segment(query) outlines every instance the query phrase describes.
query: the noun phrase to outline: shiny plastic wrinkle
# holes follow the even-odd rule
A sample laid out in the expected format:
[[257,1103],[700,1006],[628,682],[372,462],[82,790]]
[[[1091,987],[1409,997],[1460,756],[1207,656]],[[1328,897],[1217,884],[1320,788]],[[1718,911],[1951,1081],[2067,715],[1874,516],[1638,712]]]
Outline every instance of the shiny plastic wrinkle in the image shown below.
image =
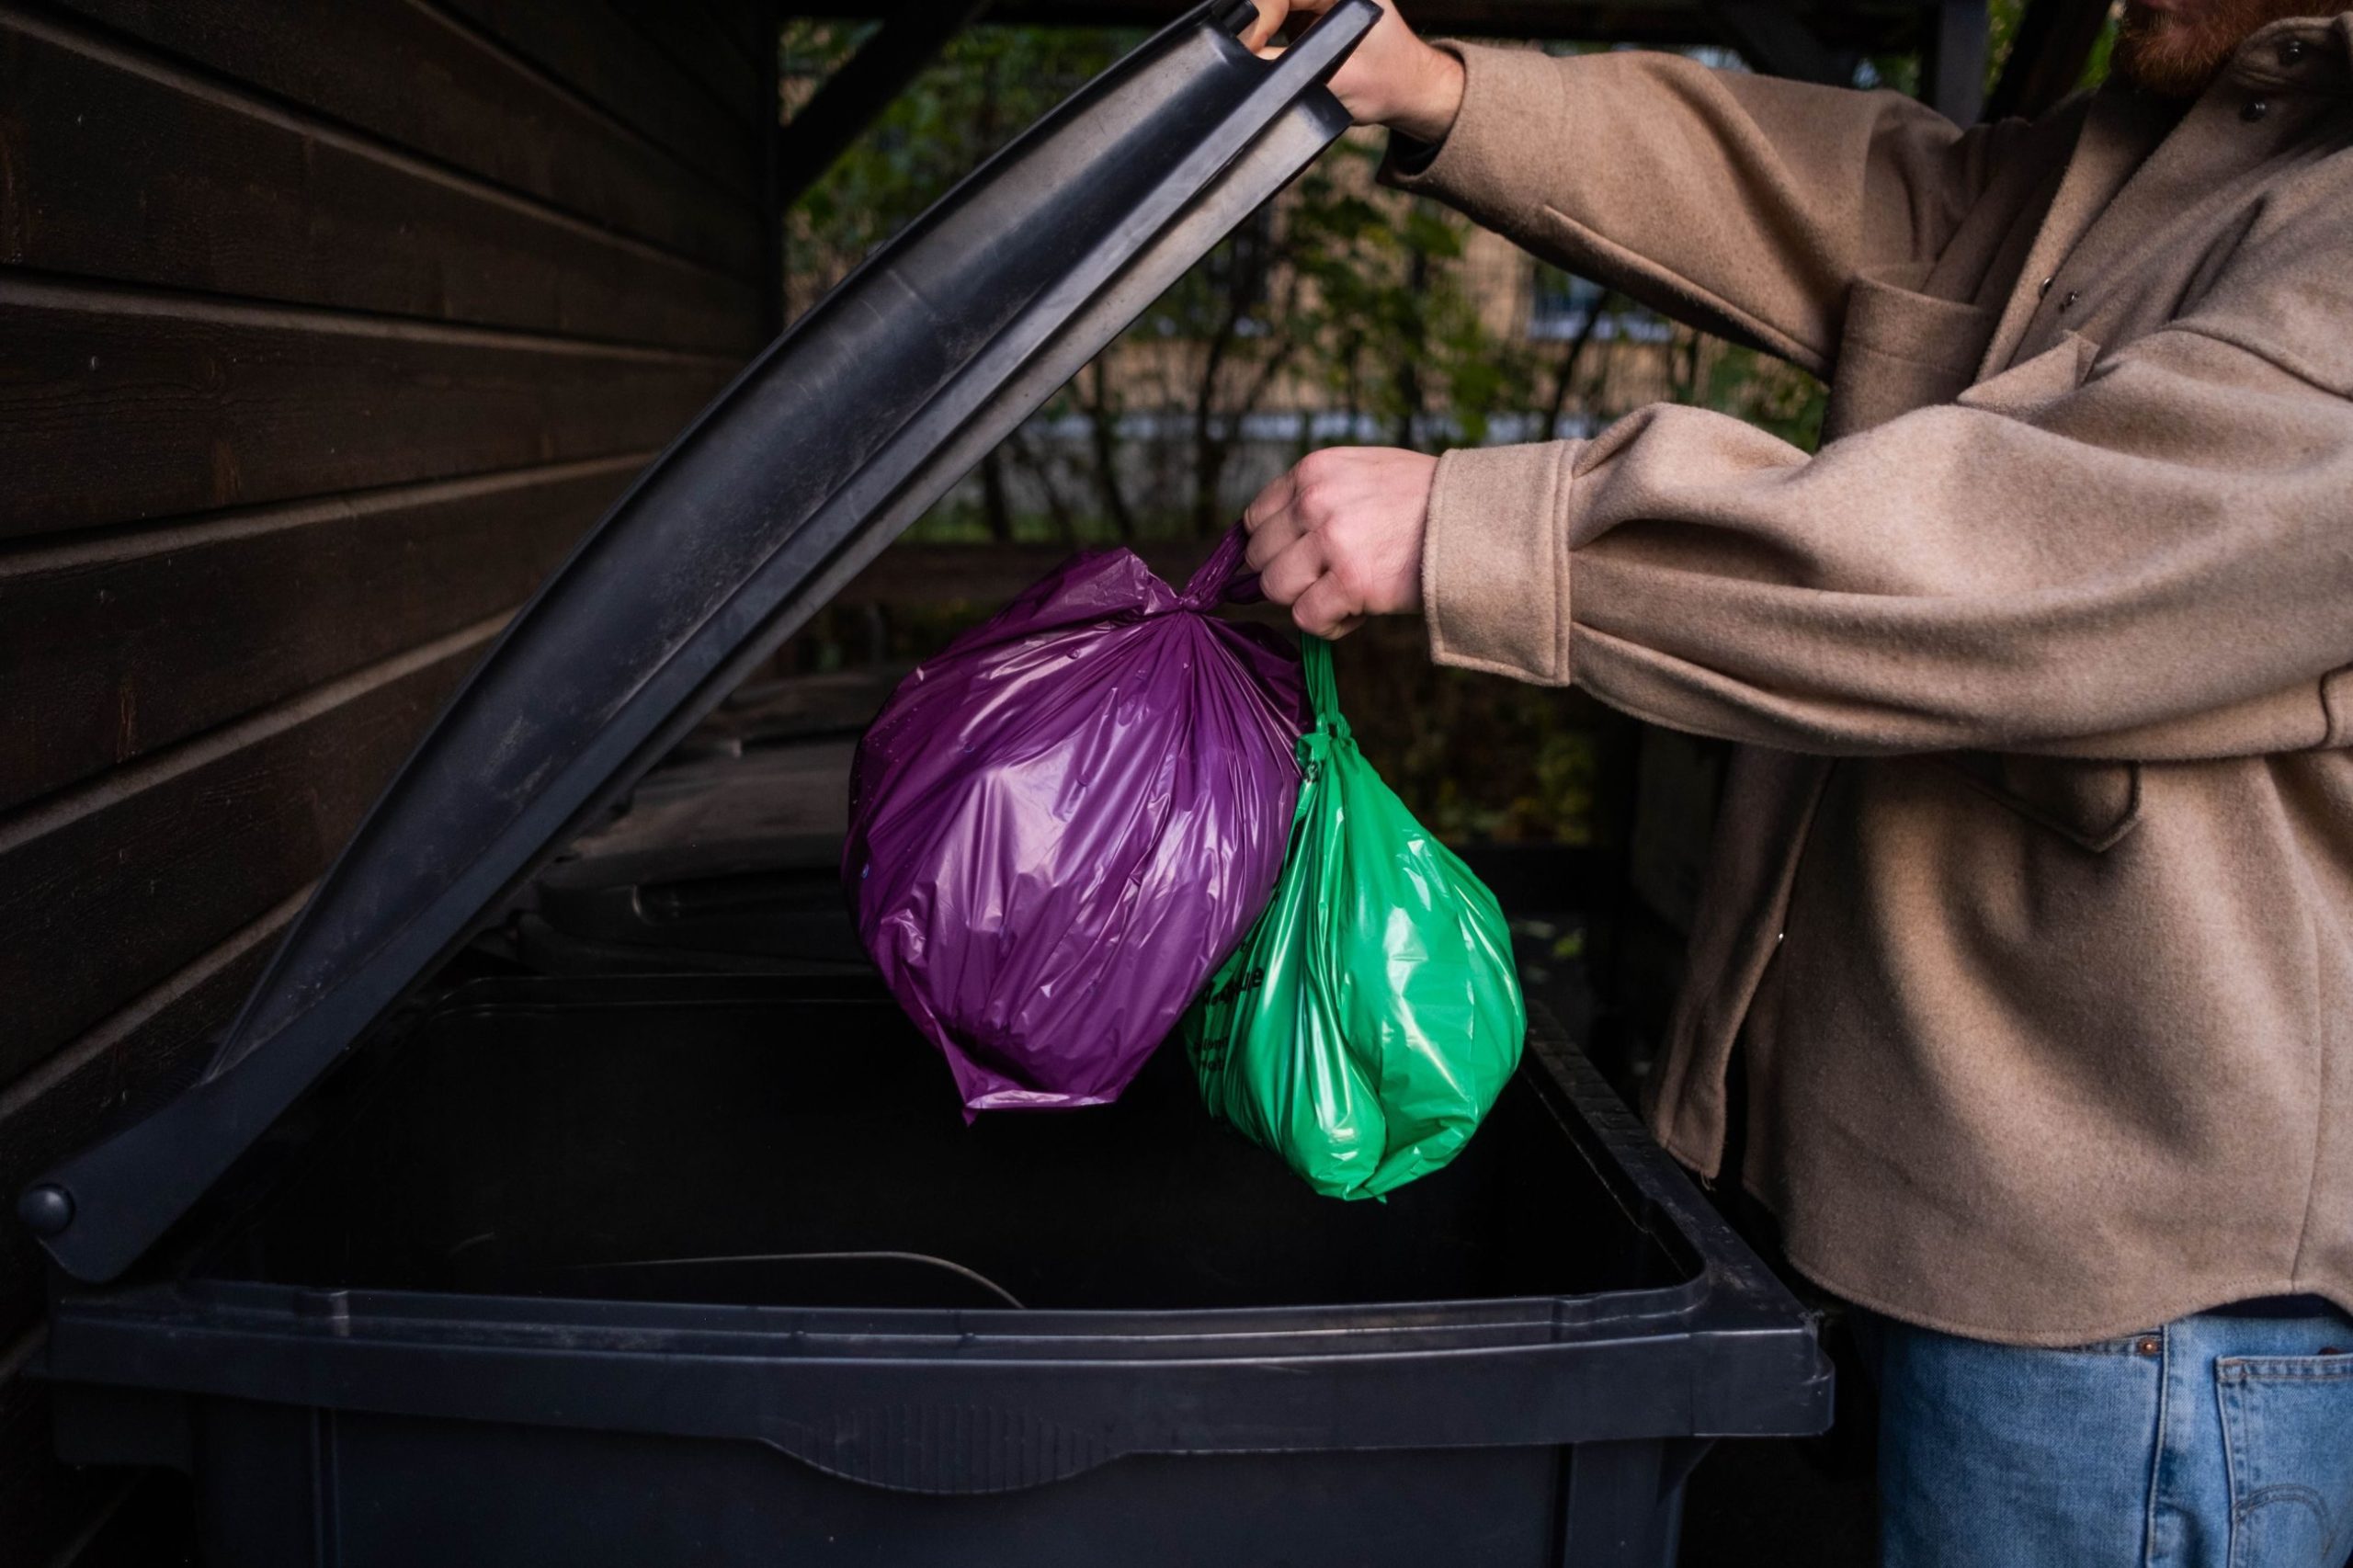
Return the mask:
[[1338,710],[1328,645],[1309,638],[1304,661],[1315,724],[1299,742],[1303,776],[1286,866],[1269,907],[1184,1019],[1183,1034],[1210,1110],[1280,1156],[1320,1194],[1347,1199],[1376,1198],[1445,1165],[1468,1142],[1517,1067],[1526,1030],[1525,1006],[1511,956],[1507,925],[1493,894],[1453,853],[1429,835],[1362,756]]
[[843,872],[862,941],[908,1015],[946,1056],[967,1110],[1083,1107],[1115,1099],[1267,903],[1279,873],[1300,782],[1295,752],[1305,712],[1298,660],[1273,633],[1210,613],[1249,590],[1238,538],[1228,538],[1180,595],[1127,550],[1076,557],[906,677],[858,746]]

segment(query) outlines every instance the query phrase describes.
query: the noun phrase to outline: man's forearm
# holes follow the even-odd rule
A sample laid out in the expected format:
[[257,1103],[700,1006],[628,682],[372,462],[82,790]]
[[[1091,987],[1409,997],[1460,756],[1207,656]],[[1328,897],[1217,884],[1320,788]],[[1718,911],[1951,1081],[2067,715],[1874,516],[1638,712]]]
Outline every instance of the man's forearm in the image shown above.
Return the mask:
[[[2353,489],[2353,404],[2258,352],[2202,331],[2167,330],[2120,349],[2093,377],[2087,345],[2067,344],[2009,372],[2018,409],[1961,403],[1923,408],[1807,455],[1765,432],[1707,410],[1654,405],[1590,441],[1456,451],[1442,463],[1427,507],[1423,600],[1439,660],[1549,684],[1576,683],[1612,705],[1671,727],[1793,751],[1856,755],[1973,749],[2158,762],[2344,744],[2342,671],[2353,651],[2353,572],[2341,540],[2342,496]],[[2264,299],[2212,318],[2218,332],[2259,342]],[[2185,426],[2201,431],[2195,453],[2177,440]]]
[[1412,160],[1402,143],[1381,173],[1386,183],[1443,200],[1547,259],[1616,288],[1660,312],[1826,372],[1834,362],[1848,290],[1860,272],[1931,258],[1950,237],[1938,223],[1902,222],[1904,215],[1958,213],[1984,179],[1983,131],[1965,134],[1933,111],[1904,98],[1715,72],[1678,57],[1643,51],[1556,59],[1529,50],[1451,46],[1466,73],[1453,119],[1433,157]]

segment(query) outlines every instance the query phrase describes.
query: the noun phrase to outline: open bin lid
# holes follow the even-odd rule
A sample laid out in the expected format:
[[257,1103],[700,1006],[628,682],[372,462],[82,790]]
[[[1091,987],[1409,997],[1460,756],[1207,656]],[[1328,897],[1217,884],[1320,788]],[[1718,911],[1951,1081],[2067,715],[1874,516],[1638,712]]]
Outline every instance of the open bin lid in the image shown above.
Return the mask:
[[1339,137],[1349,118],[1323,84],[1379,17],[1373,0],[1344,0],[1275,60],[1259,59],[1236,40],[1250,0],[1209,0],[1080,91],[901,233],[752,363],[635,483],[522,611],[449,703],[313,895],[198,1084],[146,1118],[59,1166],[24,1195],[20,1213],[69,1275],[99,1283],[128,1269],[290,1105],[611,797],[628,787],[777,646],[1195,262]]

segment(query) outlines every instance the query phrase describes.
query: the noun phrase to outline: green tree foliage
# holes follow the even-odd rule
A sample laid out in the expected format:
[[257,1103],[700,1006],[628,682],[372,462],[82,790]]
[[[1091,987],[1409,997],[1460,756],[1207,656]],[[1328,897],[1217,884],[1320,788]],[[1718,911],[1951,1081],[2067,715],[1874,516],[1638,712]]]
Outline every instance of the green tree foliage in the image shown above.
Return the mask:
[[[925,537],[1091,540],[1207,535],[1229,521],[1247,433],[1279,404],[1300,450],[1323,439],[1373,439],[1427,448],[1484,441],[1504,426],[1526,433],[1588,411],[1592,342],[1536,342],[1495,326],[1465,264],[1469,224],[1456,214],[1382,190],[1372,177],[1381,142],[1357,132],[1162,297],[967,488],[922,525]],[[787,223],[787,308],[796,314],[998,147],[1139,40],[1130,30],[982,27],[967,29],[796,206]],[[788,25],[784,58],[789,96],[803,100],[864,37],[848,24],[800,21]]]
[[[999,147],[1135,45],[1142,35],[1120,29],[976,27],[960,33],[936,64],[898,97],[794,208],[787,225],[788,306],[796,312],[804,309],[876,245],[900,230]],[[797,108],[873,30],[870,26],[796,19],[786,22],[781,52],[788,106]]]

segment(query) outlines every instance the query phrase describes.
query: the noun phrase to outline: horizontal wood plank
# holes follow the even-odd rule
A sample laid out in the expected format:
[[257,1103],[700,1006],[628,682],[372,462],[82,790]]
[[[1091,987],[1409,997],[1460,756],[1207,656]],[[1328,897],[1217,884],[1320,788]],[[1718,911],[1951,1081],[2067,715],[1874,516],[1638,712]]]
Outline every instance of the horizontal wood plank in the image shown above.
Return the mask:
[[707,14],[742,56],[763,74],[773,74],[778,64],[782,9],[774,0],[697,0],[700,9]]
[[607,0],[610,5],[750,131],[764,125],[772,132],[777,118],[772,73],[762,74],[737,48],[716,16],[700,6],[677,0]]
[[525,598],[651,456],[642,454],[256,509],[63,547],[0,552],[0,811],[139,757],[495,613]]
[[764,339],[767,302],[760,286],[610,232],[294,111],[222,87],[147,51],[124,48],[85,28],[0,9],[0,262],[58,274],[255,299],[748,355]]
[[400,656],[0,821],[0,994],[9,998],[9,1028],[0,1036],[0,1081],[25,1072],[134,995],[184,968],[322,872],[449,690],[481,653],[496,625],[483,624]]
[[[120,1115],[126,1102],[142,1103],[163,1084],[187,1081],[210,1058],[210,1042],[227,1025],[307,894],[307,887],[289,897],[0,1092],[0,1190],[12,1198],[59,1163],[90,1144]],[[45,1258],[28,1231],[11,1223],[0,1236],[0,1336],[12,1337],[28,1329],[44,1311]]]
[[661,448],[677,432],[737,369],[733,358],[635,349],[58,283],[0,272],[0,341],[7,345],[0,393],[0,539]]
[[471,22],[665,149],[704,169],[731,190],[757,201],[766,188],[766,147],[740,119],[702,90],[680,66],[647,43],[627,19],[596,0],[440,0],[447,9]]
[[482,31],[407,0],[341,0],[330,13],[308,0],[59,0],[67,8],[146,44],[375,136],[654,245],[711,264],[741,278],[764,281],[768,249],[759,204],[712,184],[703,174],[528,64]]

